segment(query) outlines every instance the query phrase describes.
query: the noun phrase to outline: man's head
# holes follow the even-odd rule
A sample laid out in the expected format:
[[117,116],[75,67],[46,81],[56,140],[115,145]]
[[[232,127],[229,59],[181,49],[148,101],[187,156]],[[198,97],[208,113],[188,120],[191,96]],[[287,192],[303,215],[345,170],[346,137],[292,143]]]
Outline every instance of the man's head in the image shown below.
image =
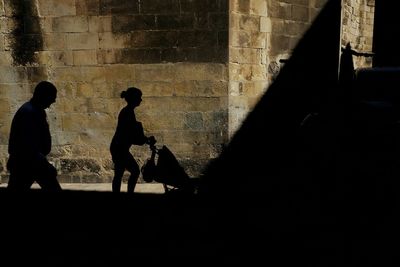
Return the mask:
[[57,90],[55,86],[51,83],[47,81],[40,81],[36,86],[33,94],[32,101],[41,108],[45,109],[49,107],[53,103],[55,103],[57,95]]

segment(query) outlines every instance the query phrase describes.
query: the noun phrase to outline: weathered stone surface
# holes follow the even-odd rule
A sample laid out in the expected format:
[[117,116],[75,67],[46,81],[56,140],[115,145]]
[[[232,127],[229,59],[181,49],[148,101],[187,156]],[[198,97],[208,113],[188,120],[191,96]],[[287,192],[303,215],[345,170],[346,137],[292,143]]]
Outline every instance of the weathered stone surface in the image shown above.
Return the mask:
[[81,1],[76,1],[76,15],[95,15],[93,16],[99,15],[100,9],[100,0],[79,0]]
[[100,167],[98,163],[93,160],[89,159],[60,159],[60,168],[62,172],[67,172],[67,173],[71,172],[82,171],[87,171],[92,173],[96,173],[100,171]]
[[[31,97],[32,90],[38,81],[45,79],[53,81],[58,89],[58,100],[47,112],[52,134],[53,148],[50,158],[55,164],[60,174],[59,179],[66,182],[110,182],[113,174],[113,166],[109,152],[109,145],[115,129],[119,111],[126,103],[120,96],[121,91],[131,86],[137,86],[143,90],[143,101],[136,111],[137,118],[142,121],[147,134],[156,136],[159,145],[165,144],[171,148],[190,176],[198,176],[207,161],[218,156],[224,144],[240,125],[279,72],[281,58],[288,58],[302,36],[327,0],[148,0],[144,1],[98,0],[51,0],[19,1],[0,1],[0,148],[0,174],[3,180],[7,175],[4,165],[7,154],[8,135],[12,117],[19,106]],[[342,42],[349,41],[359,49],[372,49],[373,16],[374,8],[373,1],[345,1]],[[135,147],[131,150],[141,165],[149,155],[148,147]],[[368,64],[368,60],[356,60],[356,64]],[[18,52],[23,60],[16,57]]]
[[180,12],[180,1],[178,0],[165,0],[161,1],[157,0],[147,0],[145,1],[141,1],[141,11],[145,14],[161,14],[172,13],[179,14]]
[[122,1],[118,0],[99,0],[100,14],[103,15],[118,14],[122,15],[127,14],[138,14],[139,12],[139,0]]
[[148,30],[155,29],[156,27],[156,16],[154,15],[133,15],[129,16],[112,16],[112,22],[111,20],[112,26],[112,31],[115,33],[122,33],[140,30]]

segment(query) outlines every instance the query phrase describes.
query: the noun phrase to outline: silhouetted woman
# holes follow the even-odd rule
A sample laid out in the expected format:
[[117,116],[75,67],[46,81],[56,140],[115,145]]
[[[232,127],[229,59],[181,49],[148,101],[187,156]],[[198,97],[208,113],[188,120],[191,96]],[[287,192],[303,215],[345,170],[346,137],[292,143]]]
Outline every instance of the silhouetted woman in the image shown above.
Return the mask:
[[139,106],[142,100],[142,93],[140,89],[133,87],[131,87],[121,93],[121,98],[126,99],[127,105],[123,108],[122,108],[119,114],[117,127],[111,143],[110,150],[114,166],[114,177],[112,183],[112,192],[120,192],[122,176],[123,176],[125,169],[131,173],[128,181],[127,190],[128,193],[133,193],[140,173],[139,167],[136,161],[130,152],[130,146],[135,145],[154,144],[156,141],[153,136],[147,137],[144,134],[142,124],[136,120],[134,109]]

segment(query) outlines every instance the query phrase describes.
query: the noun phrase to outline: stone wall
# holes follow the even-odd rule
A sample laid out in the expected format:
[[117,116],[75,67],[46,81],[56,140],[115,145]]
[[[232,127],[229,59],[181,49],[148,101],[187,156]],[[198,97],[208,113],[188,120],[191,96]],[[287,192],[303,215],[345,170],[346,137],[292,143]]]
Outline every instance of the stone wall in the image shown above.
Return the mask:
[[[59,90],[57,102],[48,111],[54,146],[50,157],[59,170],[61,182],[110,182],[112,175],[112,166],[108,149],[116,124],[118,113],[125,103],[119,96],[121,91],[130,86],[140,87],[144,94],[142,104],[136,111],[148,134],[155,135],[160,146],[164,144],[171,149],[190,176],[198,176],[209,160],[218,156],[223,146],[227,143],[280,72],[298,44],[328,0],[80,0],[0,0],[0,173],[4,181],[8,176],[5,169],[9,129],[12,117],[19,106],[30,98],[33,88],[39,80],[49,80],[55,83]],[[371,52],[374,5],[374,0],[342,0],[342,46],[350,42],[356,52]],[[147,147],[135,147],[133,152],[141,164],[150,155]],[[364,57],[355,59],[356,67],[367,66],[370,62]]]
[[289,58],[297,44],[312,23],[315,17],[328,0],[231,0],[230,10],[229,75],[230,82],[229,87],[229,132],[232,136],[257,102],[259,98],[267,89],[282,68],[285,61]]
[[[112,175],[112,166],[108,148],[115,128],[118,113],[125,103],[119,96],[121,91],[130,86],[140,87],[144,93],[142,105],[136,109],[138,120],[142,121],[147,134],[156,136],[159,146],[165,144],[170,148],[190,176],[199,175],[206,162],[218,155],[222,144],[227,143],[227,101],[228,79],[227,62],[228,22],[228,0],[148,0],[144,1],[100,0],[0,0],[0,171],[4,181],[8,178],[5,168],[9,130],[12,116],[20,105],[31,97],[32,89],[39,80],[49,80],[55,83],[59,92],[57,102],[47,111],[53,139],[53,148],[50,158],[58,169],[60,182],[110,182]],[[133,152],[141,163],[150,155],[147,147],[135,147]]]
[[[370,53],[372,52],[373,38],[374,15],[375,5],[375,0],[342,0],[342,33],[341,44],[344,48],[349,42],[352,48],[352,49],[361,54]],[[367,56],[354,55],[353,58],[355,68],[368,67],[372,67],[372,57]]]

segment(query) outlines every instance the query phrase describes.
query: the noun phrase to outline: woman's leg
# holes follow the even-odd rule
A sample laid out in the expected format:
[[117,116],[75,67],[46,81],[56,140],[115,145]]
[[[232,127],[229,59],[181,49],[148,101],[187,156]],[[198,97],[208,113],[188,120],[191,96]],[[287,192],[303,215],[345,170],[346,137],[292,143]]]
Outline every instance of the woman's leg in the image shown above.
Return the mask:
[[127,191],[129,193],[133,193],[140,173],[140,171],[139,167],[136,161],[130,153],[130,156],[127,162],[126,169],[130,172],[130,176],[128,180]]
[[114,165],[114,175],[112,183],[112,191],[116,193],[119,193],[120,191],[122,178],[125,169],[123,165],[116,163]]

